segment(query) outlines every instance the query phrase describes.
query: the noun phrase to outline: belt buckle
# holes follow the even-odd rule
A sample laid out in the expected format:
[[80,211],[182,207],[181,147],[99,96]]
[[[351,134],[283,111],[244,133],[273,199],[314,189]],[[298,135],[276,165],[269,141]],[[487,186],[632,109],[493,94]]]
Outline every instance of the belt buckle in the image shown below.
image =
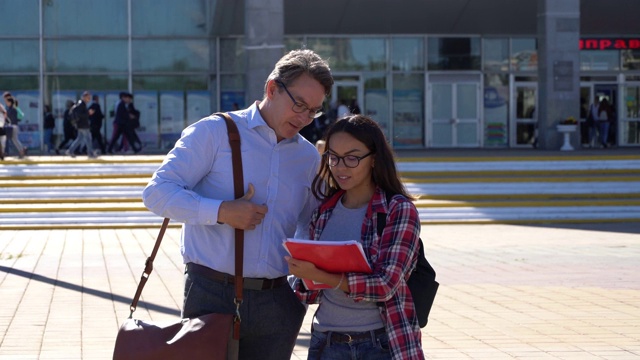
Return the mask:
[[243,278],[243,288],[249,290],[262,290],[264,281],[260,279],[247,278]]
[[354,341],[353,340],[350,334],[344,334],[348,339],[346,343],[350,345],[352,345],[350,344]]

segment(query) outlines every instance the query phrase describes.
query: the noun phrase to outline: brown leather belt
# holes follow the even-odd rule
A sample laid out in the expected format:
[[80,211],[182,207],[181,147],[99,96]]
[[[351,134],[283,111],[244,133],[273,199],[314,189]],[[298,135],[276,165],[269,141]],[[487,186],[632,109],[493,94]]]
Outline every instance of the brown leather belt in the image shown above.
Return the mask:
[[[232,275],[214,270],[205,266],[193,263],[187,263],[186,267],[187,272],[199,275],[220,283],[235,285],[235,277]],[[249,290],[263,290],[276,288],[288,283],[286,276],[273,279],[261,278],[243,278],[243,288]]]
[[375,330],[363,332],[353,333],[348,333],[330,332],[330,341],[333,343],[345,343],[349,344],[356,341],[367,340],[374,340],[379,336],[386,333],[385,328],[380,328]]

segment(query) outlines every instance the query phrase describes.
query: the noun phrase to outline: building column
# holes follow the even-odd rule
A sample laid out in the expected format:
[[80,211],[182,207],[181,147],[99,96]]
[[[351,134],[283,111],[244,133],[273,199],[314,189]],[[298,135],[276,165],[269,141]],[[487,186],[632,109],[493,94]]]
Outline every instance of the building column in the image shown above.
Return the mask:
[[[580,57],[579,50],[580,28],[580,0],[538,0],[538,23],[537,27],[538,39],[538,112],[538,147],[547,150],[557,150],[562,146],[563,135],[556,130],[556,126],[560,120],[572,116],[576,119],[580,119]],[[580,133],[579,126],[577,131],[571,134],[571,143],[576,149],[580,149]]]
[[284,0],[245,0],[245,19],[244,40],[246,65],[245,80],[245,98],[248,106],[263,98],[265,81],[276,63],[284,54]]

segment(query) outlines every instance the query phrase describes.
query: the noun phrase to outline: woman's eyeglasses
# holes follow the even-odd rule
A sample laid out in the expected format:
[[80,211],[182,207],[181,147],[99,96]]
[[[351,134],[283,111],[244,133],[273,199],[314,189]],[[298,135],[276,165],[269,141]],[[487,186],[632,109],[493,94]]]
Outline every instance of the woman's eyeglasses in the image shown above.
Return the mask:
[[358,166],[361,160],[373,154],[373,152],[370,152],[365,155],[360,157],[352,155],[342,156],[343,157],[330,153],[326,152],[325,154],[327,163],[330,167],[334,167],[338,165],[341,159],[344,165],[349,168],[354,168]]

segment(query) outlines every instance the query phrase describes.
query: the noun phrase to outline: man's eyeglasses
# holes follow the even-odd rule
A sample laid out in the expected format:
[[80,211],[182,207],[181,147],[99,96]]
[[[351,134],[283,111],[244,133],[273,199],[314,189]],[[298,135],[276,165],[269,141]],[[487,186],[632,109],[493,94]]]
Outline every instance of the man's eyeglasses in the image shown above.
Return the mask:
[[283,88],[294,103],[292,109],[296,113],[302,113],[307,112],[310,119],[316,118],[322,115],[323,111],[321,109],[317,110],[309,109],[306,105],[295,100],[295,99],[284,84],[282,81],[276,80],[277,84],[279,84]]
[[344,165],[349,168],[354,168],[358,166],[361,160],[373,154],[373,152],[370,152],[360,157],[352,155],[343,156],[343,157],[327,152],[323,155],[325,155],[327,160],[327,164],[331,167],[336,167],[342,159]]

